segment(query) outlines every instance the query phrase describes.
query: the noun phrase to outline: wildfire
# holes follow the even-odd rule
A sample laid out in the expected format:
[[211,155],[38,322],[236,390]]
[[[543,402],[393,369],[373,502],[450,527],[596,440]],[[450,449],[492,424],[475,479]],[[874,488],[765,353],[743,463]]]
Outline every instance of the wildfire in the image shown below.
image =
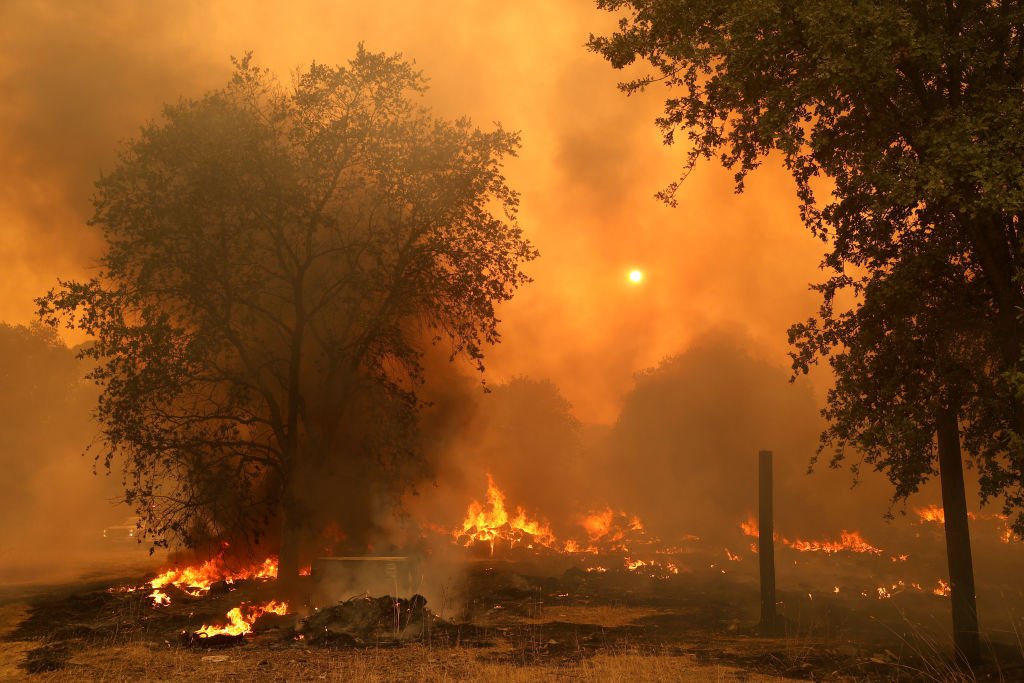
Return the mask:
[[932,593],[937,596],[944,597],[950,597],[951,591],[949,584],[941,579],[938,579],[936,587],[932,589]]
[[515,507],[515,514],[510,514],[505,493],[496,485],[492,476],[488,473],[487,503],[473,501],[469,506],[463,523],[451,533],[456,542],[468,548],[476,543],[488,543],[492,556],[497,545],[517,546],[573,554],[630,553],[633,546],[644,546],[656,553],[661,549],[659,539],[647,533],[640,518],[607,506],[579,517],[577,521],[585,535],[585,539],[573,538],[559,541],[547,523],[530,518],[522,507]]
[[943,524],[945,523],[944,514],[944,510],[940,507],[936,505],[929,505],[923,508],[915,508],[915,512],[918,516],[921,523],[933,522]]
[[744,535],[754,538],[759,538],[759,530],[757,522],[752,516],[749,516],[747,521],[739,523]]
[[[229,585],[238,580],[260,579],[264,580],[276,578],[278,570],[278,559],[272,555],[262,561],[238,568],[229,567],[223,556],[229,546],[224,542],[221,552],[216,556],[199,564],[176,568],[167,569],[156,577],[145,584],[136,586],[124,586],[108,589],[113,592],[132,592],[146,590],[150,591],[148,596],[153,602],[154,607],[165,606],[171,604],[171,598],[164,589],[171,585],[195,598],[207,594],[213,584],[222,581]],[[308,574],[308,569],[300,573]]]
[[[776,534],[774,539],[799,552],[823,552],[827,554],[832,554],[844,551],[850,552],[863,553],[882,554],[882,550],[873,546],[864,539],[859,532],[842,530],[839,540],[806,540],[798,539],[792,540]],[[759,538],[759,531],[757,523],[751,515],[747,521],[739,523],[744,536]],[[755,546],[751,545],[752,551]]]
[[859,532],[851,532],[843,530],[838,541],[807,541],[798,539],[793,541],[783,538],[782,542],[786,545],[801,552],[823,552],[827,554],[837,553],[843,551],[862,553],[882,554],[882,550],[871,545],[863,539]]
[[500,539],[508,542],[510,546],[525,543],[531,548],[534,543],[546,547],[552,547],[557,540],[547,525],[528,518],[522,507],[517,507],[515,517],[510,517],[505,506],[505,494],[495,485],[492,476],[488,473],[487,507],[474,500],[469,507],[461,528],[455,530],[453,534],[457,541],[464,539],[463,545],[469,546],[476,542],[485,542],[489,544],[492,556],[496,541]]
[[[605,510],[592,513],[581,518],[580,525],[583,527],[591,541],[595,541],[611,534],[613,530],[612,525],[613,525],[614,511],[610,508],[606,508]],[[619,540],[622,536],[621,531],[617,531],[614,538],[608,540]]]
[[247,606],[243,604],[230,610],[227,614],[228,624],[221,626],[205,625],[195,632],[198,637],[209,637],[219,635],[240,636],[251,633],[253,623],[264,614],[271,613],[284,616],[287,612],[288,606],[286,602],[272,600],[266,604],[253,606]]

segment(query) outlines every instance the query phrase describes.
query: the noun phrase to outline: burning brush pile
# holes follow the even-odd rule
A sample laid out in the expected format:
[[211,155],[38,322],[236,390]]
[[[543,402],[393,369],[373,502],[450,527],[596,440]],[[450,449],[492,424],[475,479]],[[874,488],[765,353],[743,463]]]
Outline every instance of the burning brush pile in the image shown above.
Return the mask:
[[[268,597],[275,591],[278,566],[277,557],[270,557],[247,565],[229,561],[226,543],[218,555],[201,563],[168,569],[142,585],[108,588],[108,595],[136,596],[150,608],[148,621],[159,621],[157,614],[164,614],[169,622],[180,623],[183,612],[187,612],[189,626],[180,630],[177,636],[184,644],[211,647],[240,643],[245,637],[272,632],[283,638],[314,643],[341,643],[353,645],[378,642],[383,639],[416,637],[423,634],[437,620],[425,609],[426,599],[418,595],[405,599],[388,596],[376,598],[363,595],[320,609],[303,605],[299,610],[292,609],[287,601]],[[228,602],[236,603],[218,619],[210,619],[210,613]],[[299,573],[307,578],[311,571],[307,568]],[[200,627],[191,626],[196,619],[202,619]]]
[[606,507],[581,516],[577,520],[580,533],[574,537],[558,539],[549,524],[530,517],[523,508],[517,506],[512,515],[506,506],[506,497],[489,474],[486,504],[474,500],[470,505],[462,524],[451,531],[435,528],[438,532],[450,534],[455,543],[473,551],[486,550],[487,557],[505,557],[525,554],[552,558],[558,556],[577,559],[589,572],[605,573],[611,568],[640,573],[656,578],[666,578],[679,573],[679,567],[665,556],[685,553],[683,548],[666,546],[660,539],[647,532],[639,517]]

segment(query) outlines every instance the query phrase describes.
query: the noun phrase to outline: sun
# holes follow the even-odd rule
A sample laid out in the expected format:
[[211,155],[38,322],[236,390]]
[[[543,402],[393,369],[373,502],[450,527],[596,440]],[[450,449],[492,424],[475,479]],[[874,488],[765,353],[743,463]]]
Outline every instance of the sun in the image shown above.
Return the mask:
[[644,272],[638,269],[634,269],[629,272],[628,277],[631,283],[638,284],[643,281],[644,277]]

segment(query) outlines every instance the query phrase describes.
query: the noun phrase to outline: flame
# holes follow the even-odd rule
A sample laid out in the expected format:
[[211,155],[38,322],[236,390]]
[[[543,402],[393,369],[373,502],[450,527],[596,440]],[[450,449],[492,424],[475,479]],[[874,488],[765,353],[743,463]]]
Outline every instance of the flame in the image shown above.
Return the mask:
[[944,510],[940,507],[936,505],[929,505],[922,508],[915,508],[915,512],[920,519],[920,523],[934,522],[937,523],[944,524]]
[[862,538],[858,531],[851,532],[843,530],[838,541],[820,541],[816,540],[808,541],[799,539],[791,541],[783,537],[782,542],[786,545],[801,552],[822,552],[829,554],[845,551],[863,553],[881,554],[882,550],[871,545]]
[[932,593],[937,596],[944,597],[949,597],[951,593],[950,585],[942,579],[938,579],[936,587],[932,589]]
[[262,614],[271,613],[281,615],[287,614],[288,606],[286,602],[272,600],[265,604],[247,607],[243,604],[230,610],[227,614],[228,624],[221,626],[205,625],[194,633],[200,637],[208,637],[219,635],[239,636],[251,633],[253,624]]
[[528,518],[522,507],[517,508],[515,517],[509,516],[505,506],[505,494],[495,485],[492,476],[488,473],[487,508],[477,501],[471,502],[461,528],[452,532],[457,541],[466,538],[463,544],[467,547],[476,542],[488,542],[493,556],[495,542],[500,539],[507,541],[513,546],[524,542],[531,548],[534,543],[551,548],[556,541],[555,537],[547,525]]
[[[592,542],[607,536],[612,532],[614,513],[611,508],[606,508],[605,510],[588,514],[580,519],[580,524],[583,528]],[[607,540],[619,540],[622,536],[621,531],[618,531],[615,538],[611,538]]]
[[737,554],[732,553],[728,548],[725,548],[725,553],[729,561],[742,561],[742,557]]
[[[871,545],[864,539],[859,532],[842,530],[839,540],[805,540],[799,539],[791,540],[775,533],[774,538],[790,548],[802,552],[823,552],[827,554],[832,554],[844,551],[862,553],[882,554],[882,550]],[[740,529],[745,536],[759,539],[759,530],[757,522],[751,514],[746,522],[740,522]],[[755,545],[751,544],[751,551],[756,552]]]
[[276,579],[278,568],[278,561],[276,557],[271,556],[258,563],[237,569],[227,568],[223,550],[218,555],[200,564],[168,569],[146,584],[152,591],[149,596],[157,607],[170,604],[170,597],[160,589],[172,585],[189,594],[197,597],[208,593],[212,585],[219,581],[225,581],[230,584],[237,580],[254,579]]
[[739,523],[743,534],[749,537],[755,538],[759,538],[759,530],[757,521],[754,519],[753,515],[749,515],[747,521]]

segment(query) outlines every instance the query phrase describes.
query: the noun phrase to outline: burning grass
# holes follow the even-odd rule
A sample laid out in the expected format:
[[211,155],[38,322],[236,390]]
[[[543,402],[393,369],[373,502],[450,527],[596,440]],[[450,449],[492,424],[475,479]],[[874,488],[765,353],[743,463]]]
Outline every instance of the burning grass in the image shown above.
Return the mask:
[[[465,575],[465,583],[446,588],[459,608],[440,619],[419,595],[408,599],[361,596],[339,602],[322,590],[327,574],[305,577],[302,590],[285,601],[276,592],[277,561],[273,556],[246,563],[231,558],[227,546],[214,558],[160,570],[151,579],[37,600],[27,613],[10,612],[15,626],[5,650],[44,680],[62,680],[67,667],[90,672],[90,677],[133,677],[115,672],[117,655],[152,660],[142,671],[154,677],[240,675],[260,679],[307,677],[298,660],[305,659],[337,678],[385,679],[449,677],[470,680],[546,680],[559,676],[599,680],[704,675],[707,666],[804,678],[848,675],[855,679],[943,680],[948,624],[948,585],[926,570],[937,563],[928,553],[934,528],[914,525],[913,545],[903,547],[889,536],[876,546],[857,532],[843,531],[831,538],[806,540],[778,535],[779,605],[785,638],[757,639],[756,545],[743,549],[759,533],[752,519],[740,522],[730,538],[702,539],[688,534],[666,543],[648,531],[640,518],[610,507],[598,507],[576,518],[576,533],[559,536],[541,516],[507,505],[505,493],[489,478],[486,503],[472,502],[462,523],[435,538],[466,548],[453,571]],[[411,651],[428,659],[405,668],[382,664],[367,678],[361,666],[390,651],[396,661],[406,661]],[[1003,672],[1024,666],[1021,648],[1012,646],[997,657]],[[1007,633],[1024,632],[1020,618],[1011,617]],[[990,625],[997,606],[980,602]],[[407,560],[392,558],[334,558],[338,560]],[[362,562],[364,572],[385,565]]]
[[[855,595],[782,591],[779,595],[786,633],[782,638],[755,638],[757,591],[753,583],[711,570],[659,579],[621,569],[589,573],[576,566],[555,574],[550,566],[500,560],[469,563],[465,584],[459,588],[462,608],[445,621],[430,612],[426,601],[360,597],[315,611],[299,600],[280,615],[270,610],[246,623],[245,634],[181,637],[225,622],[224,614],[241,604],[239,612],[274,599],[273,581],[237,579],[231,590],[211,589],[195,596],[171,585],[172,603],[156,607],[144,592],[91,591],[37,598],[28,613],[13,608],[6,613],[13,626],[3,653],[35,671],[34,680],[192,678],[274,680],[326,676],[339,680],[414,680],[446,678],[460,680],[549,680],[565,677],[584,680],[702,680],[775,680],[770,676],[832,678],[837,671],[851,680],[885,679],[899,671],[902,680],[936,680],[923,675],[907,675],[907,666],[924,671],[927,636],[908,638],[905,624],[929,622],[921,615],[944,601],[925,592],[897,592],[887,601],[864,601]],[[945,631],[945,609],[929,612],[940,620],[934,632]],[[909,623],[904,612],[916,614]]]

